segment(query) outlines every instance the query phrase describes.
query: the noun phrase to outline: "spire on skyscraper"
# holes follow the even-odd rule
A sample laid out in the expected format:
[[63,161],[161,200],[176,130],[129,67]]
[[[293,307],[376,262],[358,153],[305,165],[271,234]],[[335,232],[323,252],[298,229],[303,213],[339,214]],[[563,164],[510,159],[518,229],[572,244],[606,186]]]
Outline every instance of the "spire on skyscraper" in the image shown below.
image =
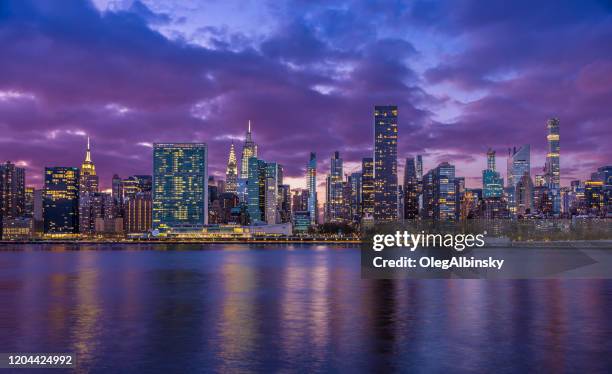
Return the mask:
[[239,177],[244,179],[248,178],[248,159],[251,157],[257,157],[257,146],[252,139],[251,125],[251,121],[249,119],[248,124],[248,129],[242,151],[240,173]]

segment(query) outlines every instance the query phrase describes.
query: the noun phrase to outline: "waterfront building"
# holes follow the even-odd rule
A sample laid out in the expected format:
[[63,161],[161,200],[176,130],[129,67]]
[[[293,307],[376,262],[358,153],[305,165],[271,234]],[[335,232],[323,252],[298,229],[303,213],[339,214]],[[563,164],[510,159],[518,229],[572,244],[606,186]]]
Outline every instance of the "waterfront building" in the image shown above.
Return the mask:
[[406,159],[404,171],[403,191],[404,205],[404,219],[414,219],[418,217],[419,211],[419,204],[418,200],[419,190],[419,181],[417,175],[417,170],[414,158],[411,157]]
[[237,180],[238,176],[237,161],[234,147],[234,143],[232,142],[230,147],[230,151],[227,164],[226,173],[226,182],[225,191],[232,193],[237,193]]
[[310,212],[306,211],[295,211],[293,214],[293,231],[299,234],[307,233],[309,228],[311,224]]
[[378,222],[383,221],[394,221],[398,219],[397,198],[398,189],[397,170],[397,151],[398,129],[398,111],[397,106],[375,106],[374,113],[374,220]]
[[14,218],[5,218],[3,224],[3,228],[2,235],[1,239],[6,240],[30,240],[33,236],[34,231],[33,230],[33,218],[29,217],[16,217]]
[[75,235],[79,233],[79,203],[80,173],[78,168],[72,167],[45,167],[43,209],[44,233],[51,235]]
[[316,225],[318,221],[318,208],[317,189],[317,165],[316,154],[313,152],[311,152],[309,161],[307,165],[307,171],[306,175],[307,179],[308,199],[307,208],[311,221],[311,225]]
[[343,172],[343,160],[339,156],[339,152],[335,151],[330,160],[330,173],[327,178],[327,184],[326,192],[327,190],[326,203],[326,222],[336,222],[345,220],[344,209]]
[[373,218],[374,210],[374,165],[373,158],[362,158],[362,187],[361,191],[362,211],[361,215],[362,219],[365,218]]
[[79,195],[79,233],[90,235],[96,233],[96,220],[101,219],[110,219],[114,217],[114,202],[111,194],[99,192],[85,192],[81,195]]
[[7,218],[15,218],[24,216],[26,212],[25,201],[25,194],[26,190],[25,181],[25,169],[17,166],[9,161],[4,164],[0,164],[0,217]]
[[128,199],[125,206],[125,215],[124,217],[125,233],[145,233],[150,231],[152,227],[152,218],[153,204],[151,191],[144,191],[137,193]]
[[153,152],[154,156],[153,165],[154,169],[153,180],[153,212],[152,225],[154,230],[165,231],[187,227],[197,227],[207,224],[208,216],[208,175],[207,146],[203,143],[155,143]]
[[350,188],[351,195],[350,196],[350,214],[351,220],[355,222],[359,222],[361,216],[362,206],[362,174],[359,172],[354,172],[349,176],[348,181]]
[[274,162],[266,163],[265,170],[265,220],[267,224],[275,224],[280,223],[279,200],[279,194],[278,190],[279,184],[279,179],[282,178],[282,173],[278,164]]
[[245,140],[242,151],[241,163],[240,174],[240,178],[247,179],[249,178],[249,174],[248,170],[249,166],[249,158],[258,156],[258,149],[257,144],[253,141],[252,137],[251,126],[251,122],[249,119],[248,124],[248,129],[246,135]]
[[266,198],[259,192],[262,188],[262,184],[265,185],[265,162],[254,157],[249,157],[247,169],[249,173],[247,183],[247,210],[250,224],[262,223],[264,217],[263,213],[262,205],[265,205],[265,201],[259,201]]

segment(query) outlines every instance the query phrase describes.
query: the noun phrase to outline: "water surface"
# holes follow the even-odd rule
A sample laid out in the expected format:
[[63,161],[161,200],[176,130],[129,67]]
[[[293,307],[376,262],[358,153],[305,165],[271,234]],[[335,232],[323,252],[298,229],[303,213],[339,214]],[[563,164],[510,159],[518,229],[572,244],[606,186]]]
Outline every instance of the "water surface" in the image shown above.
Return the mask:
[[361,280],[359,249],[311,245],[260,246],[230,245],[131,245],[7,245],[0,247],[0,352],[76,352],[79,372],[267,372],[344,371],[357,372],[406,371],[415,372],[604,372],[611,368],[612,280]]

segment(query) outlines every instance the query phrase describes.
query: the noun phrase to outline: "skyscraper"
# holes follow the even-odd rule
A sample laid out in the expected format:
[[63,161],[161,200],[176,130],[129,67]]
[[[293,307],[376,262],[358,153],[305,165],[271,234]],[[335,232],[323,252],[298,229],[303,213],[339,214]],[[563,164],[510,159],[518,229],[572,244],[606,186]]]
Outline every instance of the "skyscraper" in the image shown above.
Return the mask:
[[328,177],[326,202],[327,214],[327,221],[340,221],[344,219],[343,211],[344,207],[343,190],[343,160],[339,156],[339,152],[335,151],[330,160],[330,173]]
[[278,191],[279,185],[279,178],[282,173],[278,164],[274,162],[266,163],[265,172],[265,220],[267,224],[273,224],[280,223],[280,216],[278,207],[279,203],[279,195]]
[[226,171],[226,184],[225,188],[226,192],[233,193],[237,193],[237,177],[238,179],[237,170],[237,161],[233,141],[230,148],[229,158],[228,159]]
[[503,194],[503,180],[499,172],[495,170],[496,165],[495,158],[496,152],[490,148],[487,152],[487,169],[482,171],[483,191],[483,198],[501,198]]
[[422,181],[423,177],[423,164],[422,155],[417,155],[416,164],[416,173],[417,179],[420,183]]
[[98,192],[99,186],[99,179],[96,174],[95,165],[92,160],[91,155],[90,140],[88,136],[87,141],[87,146],[86,153],[84,161],[81,166],[79,187],[80,193],[93,192]]
[[16,218],[25,215],[25,169],[18,167],[14,164],[8,161],[6,163],[0,165],[0,217],[9,218]]
[[372,219],[374,212],[374,163],[372,158],[362,158],[362,191],[361,189],[362,196],[362,218],[367,217]]
[[507,170],[507,187],[515,187],[518,182],[526,172],[530,176],[530,146],[527,144],[521,147],[517,150],[515,146],[513,149],[508,149]]
[[46,167],[45,171],[43,211],[44,231],[47,234],[75,234],[79,233],[79,201],[80,173],[78,168],[70,167]]
[[534,188],[533,183],[530,177],[529,173],[526,172],[518,181],[515,187],[515,200],[516,214],[521,215],[529,214],[533,212],[533,194]]
[[153,178],[153,230],[165,230],[184,227],[200,227],[208,223],[208,173],[207,146],[203,143],[154,143],[153,160],[154,171]]
[[560,189],[560,157],[559,134],[559,119],[554,118],[547,120],[547,136],[548,150],[546,158],[545,175],[545,180],[548,187],[552,189]]
[[17,167],[12,163],[7,161],[4,165],[0,165],[0,239],[3,235],[3,228],[8,221],[26,215],[25,173],[25,169]]
[[546,159],[546,163],[544,169],[544,175],[546,186],[552,202],[552,212],[555,214],[559,214],[561,210],[560,187],[560,157],[559,134],[559,120],[556,118],[552,118],[547,121],[547,142],[548,147]]
[[358,222],[361,216],[362,206],[362,174],[359,172],[353,172],[349,177],[348,181],[351,187],[350,212],[350,217],[352,221]]
[[516,185],[526,173],[530,181],[530,146],[527,144],[520,147],[517,151],[516,147],[508,150],[507,169],[507,194],[509,209],[512,214],[518,214],[517,209],[518,207],[516,197]]
[[432,174],[433,194],[433,218],[436,220],[451,220],[456,218],[457,212],[456,203],[457,205],[457,196],[456,198],[457,187],[455,184],[455,167],[447,162],[443,162],[434,169]]
[[317,184],[317,165],[316,154],[313,152],[311,152],[309,161],[307,165],[307,178],[308,200],[308,210],[310,217],[311,225],[317,224],[318,220],[318,211],[317,190],[316,192]]
[[91,155],[90,140],[88,136],[87,141],[87,146],[85,158],[80,170],[79,187],[79,230],[83,233],[93,233],[95,228],[95,220],[98,215],[95,211],[99,209],[97,202],[100,200],[99,197],[89,196],[91,194],[97,193],[99,188],[99,179],[96,174],[95,165],[92,160]]
[[[265,211],[265,162],[254,157],[249,157],[249,164],[247,168],[249,175],[247,181],[247,212],[249,219],[251,225],[263,222]],[[261,190],[264,190],[263,195]]]
[[397,125],[398,113],[397,106],[376,106],[374,112],[374,217],[375,221],[392,221],[397,220],[398,215],[397,206],[397,194],[398,190],[397,173],[397,149],[398,129]]
[[417,172],[414,158],[407,158],[404,171],[404,219],[413,219],[417,217],[419,209],[418,202],[418,185]]
[[247,179],[249,178],[248,167],[249,169],[249,159],[252,157],[257,157],[257,146],[252,139],[251,125],[251,121],[249,119],[248,124],[248,129],[246,135],[245,140],[242,151],[241,164],[240,174],[240,178]]

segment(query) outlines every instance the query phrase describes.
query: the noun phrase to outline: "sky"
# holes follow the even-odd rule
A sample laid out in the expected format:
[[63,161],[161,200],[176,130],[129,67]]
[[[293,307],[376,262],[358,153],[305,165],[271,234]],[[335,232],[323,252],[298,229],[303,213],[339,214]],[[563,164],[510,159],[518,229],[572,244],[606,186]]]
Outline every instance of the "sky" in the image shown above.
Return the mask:
[[443,1],[225,0],[197,1],[142,0],[49,1],[2,0],[0,6],[0,157],[26,167],[28,184],[41,186],[44,166],[80,166],[84,156],[87,136],[91,137],[92,155],[103,187],[109,188],[112,175],[152,174],[152,144],[156,142],[206,142],[209,148],[210,173],[223,179],[231,141],[240,153],[248,119],[252,121],[254,141],[258,143],[260,159],[282,163],[287,183],[295,187],[305,187],[305,168],[311,151],[317,152],[320,176],[327,174],[331,154],[338,150],[345,163],[345,173],[359,171],[361,158],[373,155],[373,105],[396,104],[399,108],[398,151],[400,182],[405,158],[423,154],[426,171],[444,161],[452,162],[469,187],[479,187],[488,147],[497,150],[497,165],[504,177],[508,147],[531,144],[533,174],[542,173],[546,149],[546,120],[552,116],[560,119],[562,185],[587,177],[598,167],[612,163],[612,1],[488,1],[466,0]]

